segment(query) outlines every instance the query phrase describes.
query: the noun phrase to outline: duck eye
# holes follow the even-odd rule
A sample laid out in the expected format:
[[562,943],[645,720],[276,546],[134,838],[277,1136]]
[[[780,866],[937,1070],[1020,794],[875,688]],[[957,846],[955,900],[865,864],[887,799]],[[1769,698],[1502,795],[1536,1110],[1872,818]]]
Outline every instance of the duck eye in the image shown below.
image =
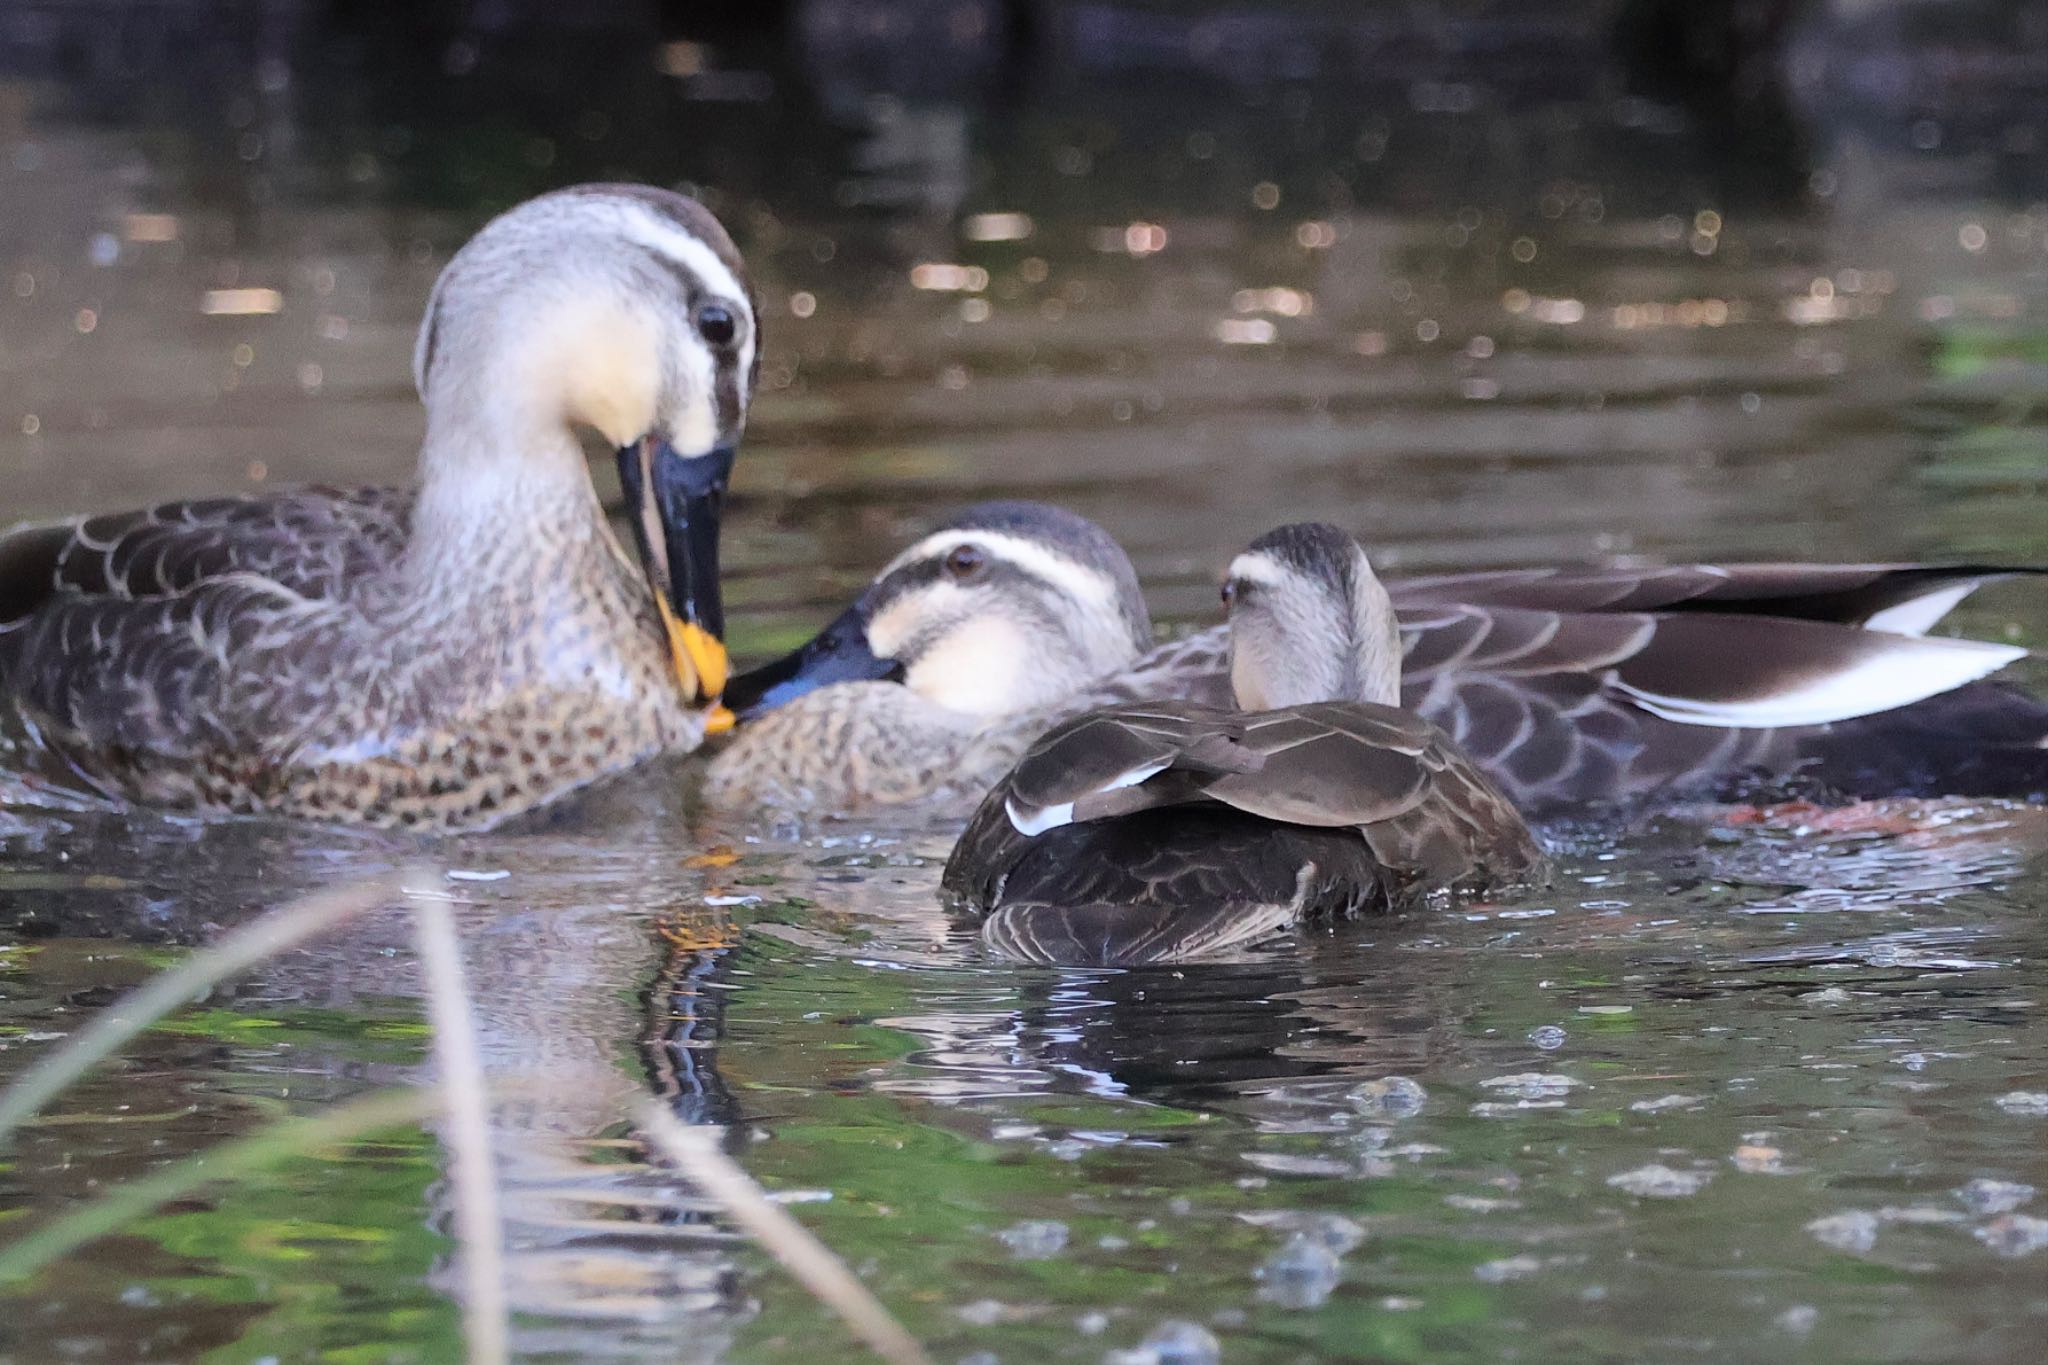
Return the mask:
[[1223,605],[1227,608],[1233,604],[1238,595],[1236,580],[1226,580],[1221,584],[1220,595]]
[[730,345],[735,339],[737,332],[737,322],[731,311],[723,305],[709,304],[699,309],[697,316],[697,327],[704,339],[712,345],[722,347]]
[[945,556],[944,565],[946,572],[955,580],[965,580],[974,577],[985,567],[987,561],[985,552],[979,547],[971,544],[963,544],[955,547]]

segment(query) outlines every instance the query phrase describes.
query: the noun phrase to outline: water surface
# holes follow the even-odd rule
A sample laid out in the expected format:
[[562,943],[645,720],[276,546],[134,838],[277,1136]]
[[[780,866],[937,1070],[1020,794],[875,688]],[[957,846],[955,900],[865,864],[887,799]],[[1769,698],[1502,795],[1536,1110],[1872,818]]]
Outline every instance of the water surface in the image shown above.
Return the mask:
[[[769,349],[729,524],[735,649],[757,657],[807,632],[918,527],[957,503],[994,494],[1049,497],[1099,519],[1133,551],[1163,623],[1207,620],[1215,571],[1257,531],[1308,514],[1357,528],[1390,573],[1589,556],[2048,559],[2048,198],[2032,66],[1981,62],[1971,100],[1949,95],[1940,47],[1798,40],[1799,80],[1733,113],[1662,97],[1604,47],[1598,6],[1544,24],[1421,33],[1308,8],[1231,11],[1221,47],[1142,7],[1047,5],[1028,40],[965,4],[945,26],[883,3],[798,7],[780,38],[720,45],[605,26],[553,34],[388,32],[281,5],[263,28],[185,14],[116,34],[17,26],[0,49],[0,518],[302,481],[403,480],[421,428],[407,376],[413,326],[436,269],[488,213],[553,185],[609,175],[696,187],[733,228],[760,280]],[[1561,875],[1542,895],[1313,933],[1228,963],[1128,974],[1023,970],[982,961],[932,895],[951,827],[918,819],[789,827],[691,808],[664,767],[512,832],[427,845],[316,829],[0,805],[0,1074],[11,1076],[185,946],[305,890],[431,856],[458,908],[493,1072],[542,1080],[497,1115],[522,1353],[532,1359],[812,1359],[837,1329],[630,1142],[629,1107],[652,1088],[691,1120],[727,1125],[729,1145],[944,1358],[1099,1360],[1178,1320],[1215,1335],[1227,1359],[2032,1359],[2047,1323],[2048,1098],[2041,812],[1962,802],[1851,813],[1687,811],[1551,831]],[[16,1289],[0,1349],[11,1360],[447,1360],[457,1349],[440,1155],[428,1135],[397,1133],[172,1207]],[[426,1044],[405,922],[377,916],[255,973],[154,1031],[25,1134],[0,1182],[16,1227],[265,1121],[419,1074]],[[2035,641],[2048,621],[2036,592],[2004,585],[1958,618],[1973,635]]]

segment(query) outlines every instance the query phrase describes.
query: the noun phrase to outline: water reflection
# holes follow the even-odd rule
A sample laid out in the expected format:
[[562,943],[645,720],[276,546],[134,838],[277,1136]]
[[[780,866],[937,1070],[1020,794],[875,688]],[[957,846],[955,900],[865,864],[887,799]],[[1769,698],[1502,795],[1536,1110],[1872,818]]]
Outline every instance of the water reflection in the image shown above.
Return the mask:
[[[1129,543],[1163,620],[1207,618],[1216,562],[1260,527],[1313,515],[1357,527],[1391,570],[1474,567],[1629,551],[1666,556],[2042,558],[2042,43],[2029,6],[1979,4],[2004,30],[1812,6],[1740,100],[1613,56],[1605,6],[1176,9],[1106,3],[793,5],[777,32],[719,5],[655,34],[640,7],[595,0],[557,31],[510,5],[444,24],[376,6],[61,7],[0,28],[0,518],[296,482],[404,480],[419,436],[406,370],[420,306],[444,256],[493,209],[562,182],[615,175],[695,186],[736,229],[771,309],[761,397],[729,520],[735,649],[765,657],[805,634],[946,503],[1012,492],[1069,502]],[[508,833],[431,850],[494,881],[453,881],[494,1066],[547,1082],[498,1114],[525,1352],[538,1357],[814,1357],[819,1318],[626,1141],[622,1106],[651,1086],[727,1139],[943,1351],[1093,1358],[1189,1317],[1243,1359],[1751,1356],[2032,1358],[2025,1228],[1951,1193],[1981,1180],[2048,1188],[2039,1139],[2040,829],[2025,810],[1881,811],[1860,828],[1790,811],[1555,832],[1568,874],[1548,897],[1350,927],[1184,973],[1046,973],[983,963],[931,897],[948,829],[734,829],[684,807],[659,772]],[[435,1360],[453,1354],[436,1155],[394,1138],[207,1201],[73,1258],[5,1329],[19,1358],[139,1359],[320,1349]],[[390,918],[274,965],[144,1041],[24,1139],[4,1199],[37,1215],[263,1120],[412,1075],[422,1063],[406,929]],[[157,959],[306,887],[394,864],[415,846],[330,831],[140,820],[64,808],[11,773],[0,781],[0,1070],[13,1074]],[[2031,640],[2041,615],[2016,588],[1970,605],[1964,633]]]

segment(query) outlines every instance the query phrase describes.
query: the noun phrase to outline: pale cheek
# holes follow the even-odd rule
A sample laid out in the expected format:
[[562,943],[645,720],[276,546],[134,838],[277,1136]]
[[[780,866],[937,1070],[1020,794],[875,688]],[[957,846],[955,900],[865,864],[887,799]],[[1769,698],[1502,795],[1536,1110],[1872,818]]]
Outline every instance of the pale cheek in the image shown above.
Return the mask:
[[1029,688],[1031,657],[1022,635],[1009,622],[984,620],[962,625],[928,651],[907,672],[905,681],[912,691],[938,705],[970,715],[1001,715],[1033,703]]
[[656,341],[650,323],[606,309],[601,315],[588,311],[556,329],[549,344],[537,345],[529,354],[531,392],[542,392],[558,384],[566,417],[597,429],[616,449],[637,441],[652,428],[659,383],[656,361]]

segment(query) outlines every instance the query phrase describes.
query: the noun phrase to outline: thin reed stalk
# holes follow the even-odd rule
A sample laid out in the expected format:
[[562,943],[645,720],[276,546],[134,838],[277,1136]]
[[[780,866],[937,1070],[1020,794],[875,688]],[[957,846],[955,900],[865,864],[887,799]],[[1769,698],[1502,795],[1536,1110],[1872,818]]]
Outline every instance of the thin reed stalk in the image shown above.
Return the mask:
[[923,1348],[837,1256],[760,1188],[717,1144],[716,1129],[683,1124],[661,1104],[650,1101],[641,1111],[639,1127],[653,1148],[677,1168],[790,1272],[806,1290],[838,1315],[855,1335],[891,1365],[931,1365]]
[[445,1127],[443,1141],[448,1151],[454,1227],[462,1265],[462,1307],[470,1365],[500,1365],[510,1357],[503,1228],[490,1128],[489,1104],[476,1024],[453,915],[443,901],[413,897],[418,952],[423,968]]
[[387,875],[340,890],[319,892],[268,913],[230,933],[171,970],[161,974],[104,1009],[72,1039],[0,1093],[0,1142],[80,1076],[158,1019],[197,998],[228,977],[335,926],[358,913],[395,899],[397,880]]

